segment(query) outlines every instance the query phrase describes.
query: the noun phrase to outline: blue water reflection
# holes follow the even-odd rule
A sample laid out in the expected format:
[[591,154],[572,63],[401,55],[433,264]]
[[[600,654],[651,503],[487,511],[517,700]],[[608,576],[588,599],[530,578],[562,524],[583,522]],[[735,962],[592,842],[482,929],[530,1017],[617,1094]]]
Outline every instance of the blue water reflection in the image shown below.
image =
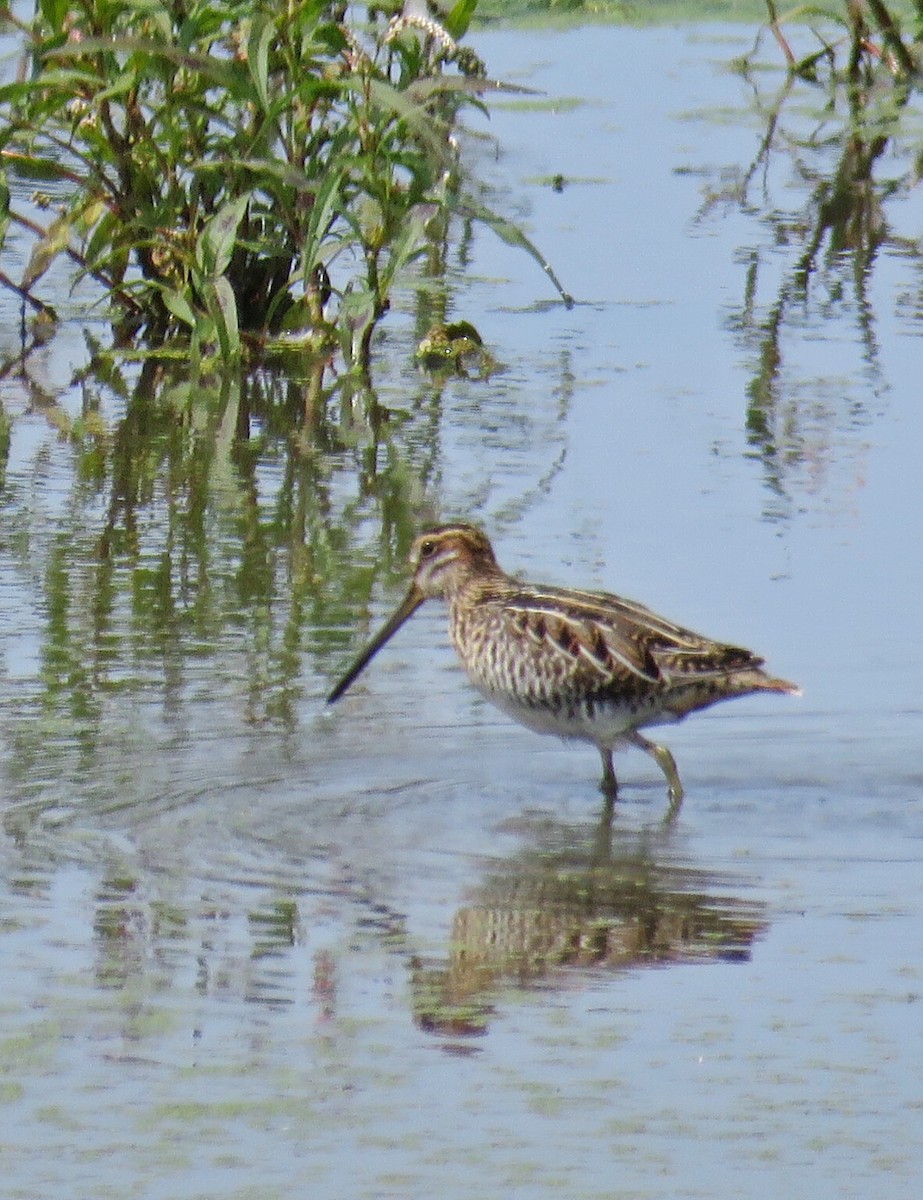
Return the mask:
[[[3,744],[0,933],[5,1178],[11,1195],[274,1196],[664,1195],[864,1195],[905,1200],[919,1183],[920,1079],[911,1048],[920,1032],[923,826],[921,549],[918,259],[913,195],[882,203],[888,234],[858,284],[843,256],[823,259],[806,293],[778,306],[801,255],[795,218],[811,197],[800,171],[824,98],[805,84],[786,96],[773,153],[741,202],[740,177],[757,158],[781,75],[754,81],[727,68],[753,41],[752,29],[606,29],[480,34],[476,44],[496,74],[569,100],[539,113],[501,102],[470,153],[495,205],[522,220],[581,304],[565,311],[531,261],[479,230],[451,276],[452,317],[474,320],[502,367],[490,381],[422,378],[411,363],[418,310],[410,293],[382,329],[375,400],[340,391],[319,405],[304,380],[252,381],[229,395],[168,377],[145,392],[129,367],[124,390],[69,382],[86,350],[76,323],[0,387],[10,431],[0,513],[0,740]],[[802,702],[742,701],[668,732],[689,792],[677,827],[662,829],[663,783],[642,756],[624,759],[624,797],[607,842],[600,832],[595,755],[517,729],[470,694],[447,649],[443,614],[423,610],[333,714],[321,702],[332,675],[402,588],[402,552],[416,518],[439,514],[485,523],[505,564],[539,579],[613,588],[714,635],[756,647],[806,691]],[[144,455],[117,454],[126,423],[146,421]],[[276,414],[302,412],[294,440]],[[907,157],[899,144],[887,169],[899,176]]]

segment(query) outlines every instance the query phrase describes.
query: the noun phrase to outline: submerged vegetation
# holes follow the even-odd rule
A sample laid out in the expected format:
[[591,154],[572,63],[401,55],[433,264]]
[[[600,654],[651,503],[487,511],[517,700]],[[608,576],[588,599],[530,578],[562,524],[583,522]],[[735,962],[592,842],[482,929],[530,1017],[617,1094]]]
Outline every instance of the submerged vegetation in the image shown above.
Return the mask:
[[424,16],[372,13],[361,26],[347,18],[347,6],[303,0],[273,5],[251,0],[185,0],[167,5],[141,0],[39,0],[33,21],[24,25],[7,9],[5,18],[20,29],[26,46],[19,78],[0,89],[0,167],[39,184],[32,209],[13,203],[6,176],[0,177],[0,235],[14,225],[34,239],[22,280],[0,276],[46,324],[56,316],[37,289],[53,261],[66,254],[81,276],[93,277],[124,338],[141,330],[150,348],[182,335],[197,353],[216,349],[225,361],[283,338],[325,352],[339,348],[347,365],[368,369],[372,333],[386,311],[399,273],[447,239],[452,214],[483,221],[545,263],[521,232],[467,195],[455,132],[458,113],[496,85],[475,53],[461,44],[477,0],[459,0],[440,24]]

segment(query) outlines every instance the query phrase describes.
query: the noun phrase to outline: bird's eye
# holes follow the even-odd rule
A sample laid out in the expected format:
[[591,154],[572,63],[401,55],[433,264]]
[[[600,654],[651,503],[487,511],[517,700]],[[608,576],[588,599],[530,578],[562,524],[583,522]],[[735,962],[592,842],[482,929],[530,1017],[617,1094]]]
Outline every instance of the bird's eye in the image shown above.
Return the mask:
[[436,544],[434,540],[424,540],[420,546],[420,558],[428,558],[435,552]]

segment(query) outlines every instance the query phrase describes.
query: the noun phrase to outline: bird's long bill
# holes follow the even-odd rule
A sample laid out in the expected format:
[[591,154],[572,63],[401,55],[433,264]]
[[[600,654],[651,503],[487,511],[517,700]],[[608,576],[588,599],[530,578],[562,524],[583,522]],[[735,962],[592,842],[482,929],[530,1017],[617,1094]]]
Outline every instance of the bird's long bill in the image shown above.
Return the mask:
[[360,654],[348,670],[331,691],[326,699],[328,704],[335,703],[347,690],[374,656],[409,618],[423,602],[426,598],[413,584],[404,599],[389,619]]

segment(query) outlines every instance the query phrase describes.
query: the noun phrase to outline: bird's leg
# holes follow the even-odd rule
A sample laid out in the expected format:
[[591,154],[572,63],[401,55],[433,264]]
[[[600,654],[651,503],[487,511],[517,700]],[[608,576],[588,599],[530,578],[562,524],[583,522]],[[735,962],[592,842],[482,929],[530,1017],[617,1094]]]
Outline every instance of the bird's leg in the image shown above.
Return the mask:
[[674,758],[668,748],[650,741],[635,730],[628,739],[634,745],[655,759],[667,779],[669,790],[671,814],[676,812],[680,806],[684,793]]
[[613,757],[611,748],[599,747],[603,765],[603,773],[599,788],[608,801],[616,799],[618,787],[613,764]]
[[604,796],[603,825],[610,825],[614,812],[614,806],[617,796],[618,786],[613,764],[613,757],[611,748],[599,747],[603,765],[603,773],[600,785],[600,790]]

